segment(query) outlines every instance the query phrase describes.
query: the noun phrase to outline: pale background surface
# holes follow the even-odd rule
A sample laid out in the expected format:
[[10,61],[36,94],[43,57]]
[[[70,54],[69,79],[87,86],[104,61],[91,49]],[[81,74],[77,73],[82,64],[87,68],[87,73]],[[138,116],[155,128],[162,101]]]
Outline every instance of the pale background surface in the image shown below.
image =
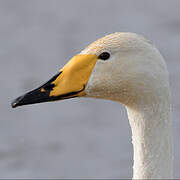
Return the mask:
[[180,103],[180,62],[180,0],[134,1],[107,0],[101,1],[93,0],[89,1],[81,0],[62,1],[46,0],[27,0],[29,1],[17,0],[12,1],[6,0],[0,0],[0,82],[1,86],[0,97],[0,178],[21,177],[59,177],[63,178],[84,177],[113,177],[128,178],[132,177],[132,156],[131,134],[125,109],[122,105],[110,101],[87,99],[73,99],[59,102],[42,104],[14,109],[10,108],[10,102],[16,97],[29,90],[42,84],[57,72],[70,58],[81,50],[87,45],[97,39],[107,34],[117,31],[128,31],[140,33],[153,41],[166,59],[170,73],[170,77],[172,90],[173,108],[173,119],[175,150],[175,177],[180,178]]

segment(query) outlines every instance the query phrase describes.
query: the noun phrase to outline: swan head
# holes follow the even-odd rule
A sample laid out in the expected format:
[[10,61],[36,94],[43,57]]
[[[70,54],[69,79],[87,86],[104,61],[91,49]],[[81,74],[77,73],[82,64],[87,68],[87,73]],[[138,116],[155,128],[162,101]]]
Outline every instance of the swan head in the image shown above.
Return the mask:
[[[168,83],[168,72],[163,58],[159,52],[150,41],[141,36],[134,33],[120,33],[118,32],[113,34],[108,35],[98,40],[91,44],[80,53],[83,54],[95,54],[99,57],[93,70],[90,78],[87,85],[86,90],[86,96],[90,97],[108,99],[110,100],[119,101],[124,104],[128,105],[140,103],[144,103],[144,101],[153,101],[153,97],[156,101],[169,86]],[[106,59],[101,58],[102,55],[108,53],[109,57]]]
[[158,98],[155,96],[160,96],[163,89],[168,87],[168,76],[166,66],[162,57],[157,49],[146,39],[134,33],[122,33],[118,32],[106,36],[94,42],[87,47],[79,54],[73,57],[59,72],[59,73],[42,86],[19,97],[12,102],[12,107],[15,107],[27,104],[31,104],[77,97],[89,97],[107,99],[121,102],[126,105],[136,103],[140,101],[145,97]]

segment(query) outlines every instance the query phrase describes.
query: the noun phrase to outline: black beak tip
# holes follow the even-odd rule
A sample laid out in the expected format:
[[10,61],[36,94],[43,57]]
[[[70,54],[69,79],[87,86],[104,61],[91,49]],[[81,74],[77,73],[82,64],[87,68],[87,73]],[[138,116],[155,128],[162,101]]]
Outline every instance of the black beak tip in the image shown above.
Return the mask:
[[15,99],[11,104],[12,108],[16,108],[18,105],[18,103]]
[[17,107],[17,103],[13,101],[11,104],[12,109],[13,108],[16,108]]
[[11,104],[12,108],[16,108],[17,107],[20,105],[20,101],[22,100],[22,96],[19,97],[14,100],[13,100]]

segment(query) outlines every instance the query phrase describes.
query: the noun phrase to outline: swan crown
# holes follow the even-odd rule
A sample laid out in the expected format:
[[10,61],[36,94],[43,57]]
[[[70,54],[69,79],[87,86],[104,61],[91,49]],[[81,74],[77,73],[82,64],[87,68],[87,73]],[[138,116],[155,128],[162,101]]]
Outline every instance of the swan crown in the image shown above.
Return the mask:
[[100,54],[102,51],[107,50],[116,50],[127,51],[128,49],[131,50],[135,48],[144,48],[149,45],[152,46],[152,42],[148,40],[142,36],[138,34],[134,33],[126,32],[114,32],[116,33],[109,34],[101,38],[100,38],[89,45],[83,50],[82,49],[81,54]]

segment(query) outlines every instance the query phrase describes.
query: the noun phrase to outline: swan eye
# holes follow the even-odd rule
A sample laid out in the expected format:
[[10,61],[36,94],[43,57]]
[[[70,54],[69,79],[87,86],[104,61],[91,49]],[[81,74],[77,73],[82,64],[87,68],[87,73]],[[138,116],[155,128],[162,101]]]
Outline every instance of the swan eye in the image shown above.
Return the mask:
[[98,59],[105,60],[109,59],[110,55],[108,52],[105,52],[101,53],[98,57]]

